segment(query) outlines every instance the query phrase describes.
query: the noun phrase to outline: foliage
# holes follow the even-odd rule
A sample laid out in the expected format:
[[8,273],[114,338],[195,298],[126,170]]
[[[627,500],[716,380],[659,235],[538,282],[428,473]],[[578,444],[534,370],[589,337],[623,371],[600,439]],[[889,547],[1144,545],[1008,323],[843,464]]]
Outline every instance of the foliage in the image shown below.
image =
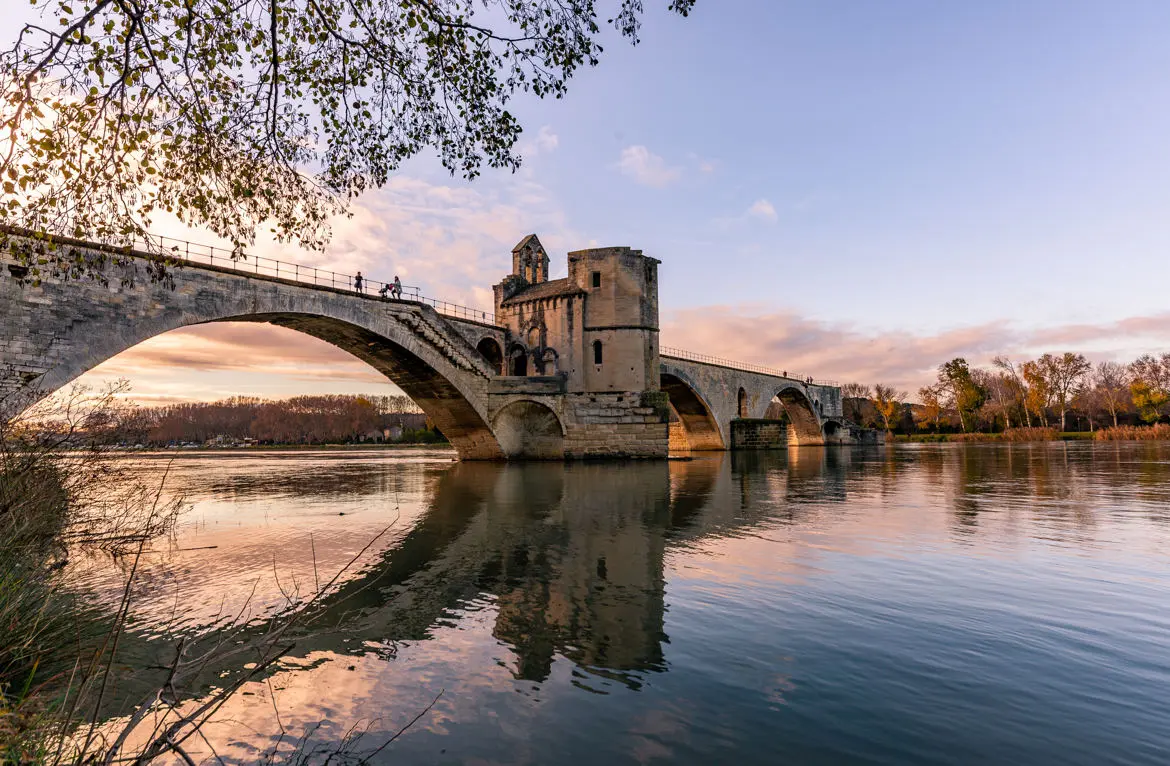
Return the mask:
[[969,423],[973,423],[973,414],[986,401],[987,393],[979,384],[972,375],[966,359],[956,358],[941,365],[938,369],[938,383],[939,389],[959,415],[962,430],[967,432]]
[[891,422],[896,420],[903,407],[902,402],[906,397],[906,392],[897,390],[892,386],[881,384],[874,384],[872,402],[878,414],[882,418],[886,432],[891,431]]
[[1058,356],[1046,353],[1039,358],[1038,363],[1061,417],[1061,431],[1065,430],[1067,410],[1073,396],[1084,378],[1093,368],[1084,355],[1067,352]]
[[[970,368],[962,358],[940,366],[937,382],[917,390],[917,402],[905,406],[918,432],[982,431],[1015,430],[1022,426],[1047,428],[1054,413],[1060,418],[1061,435],[1071,426],[1075,429],[1086,423],[1091,432],[1104,421],[1111,420],[1114,427],[1136,422],[1160,422],[1170,417],[1170,352],[1159,356],[1145,355],[1128,364],[1104,360],[1093,366],[1082,353],[1046,353],[1035,359],[1015,361],[1005,356],[994,357],[990,368]],[[964,399],[955,395],[965,390],[967,407],[961,409],[956,405]],[[904,432],[911,429],[891,421],[892,429]],[[969,379],[969,388],[963,385]]]
[[1130,390],[1132,398],[1142,420],[1148,423],[1155,423],[1167,412],[1170,401],[1170,353],[1166,353],[1159,358],[1149,355],[1143,355],[1130,364]]
[[921,387],[918,392],[918,397],[922,404],[920,408],[915,411],[915,421],[919,428],[931,426],[937,431],[943,412],[943,405],[939,385]]
[[1052,387],[1047,377],[1045,367],[1037,360],[1025,362],[1021,367],[1023,379],[1026,385],[1024,403],[1025,409],[1036,414],[1043,425],[1047,428],[1047,409],[1052,400]]
[[[237,255],[254,239],[258,224],[268,220],[277,238],[320,250],[328,238],[327,220],[363,191],[381,186],[406,159],[430,148],[450,172],[474,178],[483,166],[516,169],[522,160],[515,150],[522,126],[506,106],[517,92],[560,98],[580,67],[597,65],[603,50],[595,0],[193,0],[32,0],[44,23],[26,25],[0,60],[0,96],[5,106],[0,223],[119,245],[146,238],[153,215],[167,214],[228,239]],[[616,33],[636,43],[643,11],[642,0],[606,0]],[[668,10],[687,17],[696,0],[669,0]]]

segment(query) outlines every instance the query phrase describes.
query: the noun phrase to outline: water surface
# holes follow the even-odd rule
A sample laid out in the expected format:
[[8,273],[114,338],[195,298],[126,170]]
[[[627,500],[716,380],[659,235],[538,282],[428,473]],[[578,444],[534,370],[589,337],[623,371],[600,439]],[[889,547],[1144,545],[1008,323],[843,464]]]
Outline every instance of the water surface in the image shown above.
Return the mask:
[[[357,725],[370,752],[436,700],[433,707],[373,762],[500,764],[584,763],[1166,764],[1170,757],[1170,445],[1062,443],[1042,445],[929,445],[699,456],[688,462],[505,465],[456,463],[447,451],[201,453],[143,459],[142,475],[156,477],[170,464],[167,488],[192,504],[174,541],[160,541],[146,560],[121,661],[146,668],[166,657],[178,636],[214,637],[233,618],[261,628],[265,614],[320,587],[351,563],[276,673],[233,698],[206,734],[226,761],[249,762],[285,735],[328,746]],[[116,605],[123,571],[99,560],[78,565],[74,581]],[[238,659],[210,668],[201,693],[239,672]],[[143,691],[128,684],[115,702],[124,713]]]

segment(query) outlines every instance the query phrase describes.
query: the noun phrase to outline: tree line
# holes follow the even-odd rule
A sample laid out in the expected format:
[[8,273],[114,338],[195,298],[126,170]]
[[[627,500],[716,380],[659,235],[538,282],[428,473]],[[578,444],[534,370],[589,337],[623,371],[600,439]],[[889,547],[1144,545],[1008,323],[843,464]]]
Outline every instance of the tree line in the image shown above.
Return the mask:
[[917,390],[918,403],[907,404],[908,393],[888,385],[851,383],[841,386],[847,415],[860,424],[900,432],[928,431],[995,432],[1016,428],[1058,427],[1061,432],[1086,426],[1090,432],[1103,425],[1153,424],[1170,421],[1170,354],[1143,355],[1128,363],[1108,361],[1092,363],[1083,354],[1068,352],[1058,354],[1046,353],[1032,360],[1014,360],[1003,355],[994,357],[990,367],[972,367],[962,356],[939,365],[935,381]]
[[[237,441],[252,440],[262,443],[289,444],[346,443],[382,438],[387,430],[396,426],[403,429],[403,439],[415,441],[441,439],[412,400],[405,396],[304,395],[278,400],[253,397],[235,397],[213,402],[178,403],[163,406],[132,408],[121,415],[120,431],[122,442],[155,445],[183,443],[204,443],[221,437]],[[425,438],[421,431],[431,435]]]

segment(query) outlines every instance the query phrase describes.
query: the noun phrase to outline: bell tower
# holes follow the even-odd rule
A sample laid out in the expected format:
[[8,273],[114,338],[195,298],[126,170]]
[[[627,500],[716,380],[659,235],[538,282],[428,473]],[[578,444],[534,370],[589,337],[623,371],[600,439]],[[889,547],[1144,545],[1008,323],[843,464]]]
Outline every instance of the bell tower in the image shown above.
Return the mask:
[[535,234],[530,234],[520,241],[512,250],[513,260],[513,268],[512,275],[520,277],[530,285],[548,282],[549,266],[549,258],[545,249]]

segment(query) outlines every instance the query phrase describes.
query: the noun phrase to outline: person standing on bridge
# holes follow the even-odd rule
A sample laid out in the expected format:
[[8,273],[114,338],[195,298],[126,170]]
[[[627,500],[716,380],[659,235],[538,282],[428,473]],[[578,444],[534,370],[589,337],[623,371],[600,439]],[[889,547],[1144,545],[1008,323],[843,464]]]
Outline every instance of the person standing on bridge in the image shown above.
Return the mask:
[[402,292],[402,285],[398,276],[396,274],[394,277],[393,285],[391,289],[392,294],[397,300],[401,300]]
[[354,288],[356,293],[364,294],[363,281],[363,277],[360,270],[354,278]]

